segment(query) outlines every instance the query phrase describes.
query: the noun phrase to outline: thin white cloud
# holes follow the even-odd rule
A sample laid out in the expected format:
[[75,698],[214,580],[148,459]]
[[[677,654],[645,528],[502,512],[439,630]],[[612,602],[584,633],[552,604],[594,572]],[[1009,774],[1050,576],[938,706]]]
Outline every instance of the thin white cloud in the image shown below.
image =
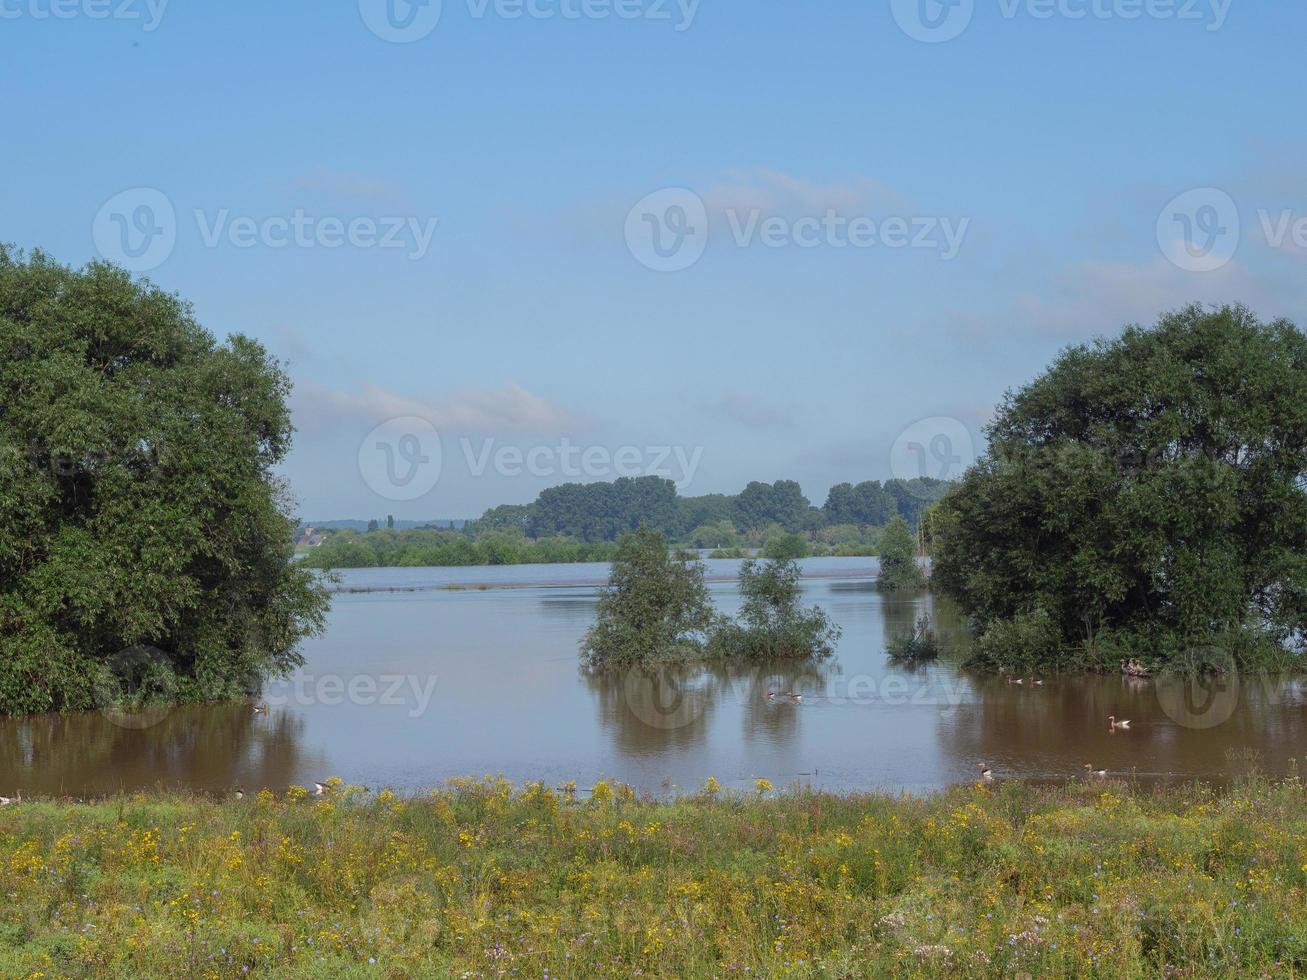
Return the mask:
[[[1179,269],[1160,256],[1149,263],[1086,262],[1073,267],[1067,275],[1043,294],[1027,293],[1016,298],[1017,321],[1038,334],[1078,340],[1100,335],[1114,335],[1129,323],[1152,324],[1162,314],[1196,302],[1208,304],[1242,303],[1265,315],[1272,315],[1273,299],[1254,276],[1236,262],[1211,272],[1193,273]],[[1010,328],[1012,320],[1003,318],[1004,328]]]
[[515,384],[491,389],[473,389],[438,398],[421,398],[400,394],[376,385],[365,385],[357,393],[340,391],[309,382],[299,382],[296,387],[292,405],[297,424],[302,428],[349,422],[374,425],[389,419],[411,416],[427,419],[441,433],[509,433],[564,434],[578,428],[578,421],[562,407]]
[[336,200],[351,203],[370,203],[401,200],[404,196],[402,188],[395,184],[355,172],[334,171],[323,167],[317,167],[294,178],[290,183],[293,190],[321,194]]
[[710,214],[738,213],[758,210],[769,215],[824,215],[828,210],[843,215],[860,215],[888,209],[903,209],[904,199],[895,191],[877,179],[863,176],[827,183],[766,168],[733,171],[720,180],[706,187],[701,193]]
[[712,418],[723,419],[745,428],[757,430],[767,430],[788,427],[795,424],[795,411],[782,409],[748,394],[731,393],[716,401],[704,406],[702,412]]

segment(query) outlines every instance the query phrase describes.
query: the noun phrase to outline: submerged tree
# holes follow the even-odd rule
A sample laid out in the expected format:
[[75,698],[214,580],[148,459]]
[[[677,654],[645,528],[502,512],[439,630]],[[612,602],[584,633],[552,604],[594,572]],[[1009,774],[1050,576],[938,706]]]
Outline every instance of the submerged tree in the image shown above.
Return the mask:
[[713,621],[713,613],[704,579],[704,565],[686,553],[670,553],[666,538],[656,531],[644,528],[620,537],[608,583],[599,600],[596,620],[581,643],[582,665],[593,670],[691,660],[702,656],[705,635]]
[[237,335],[221,345],[196,323],[189,305],[107,264],[95,263],[75,272],[37,252],[28,257],[0,246],[0,647],[0,713],[27,713],[103,706],[107,693],[142,681],[171,698],[194,700],[238,696],[301,664],[296,644],[321,626],[328,599],[310,572],[292,564],[294,530],[286,492],[272,472],[290,447],[289,379],[258,343]]
[[769,560],[761,563],[751,559],[743,562],[739,577],[740,590],[744,601],[736,621],[723,619],[714,626],[708,648],[710,656],[745,659],[825,659],[833,654],[840,632],[820,607],[805,608],[801,606],[800,569],[795,560]]
[[878,589],[886,592],[913,591],[925,588],[926,580],[916,558],[916,543],[906,521],[901,517],[894,517],[882,532],[879,553],[880,573],[877,580]]
[[1137,653],[1157,665],[1197,646],[1217,646],[1235,655],[1300,648],[1307,628],[1307,337],[1290,322],[1261,323],[1243,307],[1207,309],[1194,305],[1164,318],[1154,328],[1130,327],[1118,338],[1069,348],[1041,378],[1006,399],[989,431],[989,453],[942,502],[931,518],[935,581],[960,601],[986,634],[979,647],[992,666],[1020,659],[1078,658],[1084,665],[1115,666],[1119,658]]

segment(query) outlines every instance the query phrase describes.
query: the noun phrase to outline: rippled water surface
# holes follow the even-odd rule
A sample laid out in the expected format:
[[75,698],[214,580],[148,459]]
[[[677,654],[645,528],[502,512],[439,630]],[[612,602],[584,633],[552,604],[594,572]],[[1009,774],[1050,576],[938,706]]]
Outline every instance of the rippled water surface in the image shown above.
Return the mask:
[[[595,680],[577,672],[577,644],[593,617],[595,588],[608,574],[604,564],[442,569],[374,569],[346,572],[324,636],[305,645],[306,665],[293,679],[268,686],[269,713],[256,716],[246,704],[182,708],[141,720],[100,713],[0,721],[0,793],[89,795],[164,784],[221,792],[235,786],[284,788],[334,775],[368,786],[420,791],[452,775],[503,774],[510,778],[589,784],[602,776],[625,780],[651,792],[695,788],[711,775],[726,785],[746,786],[763,776],[779,787],[798,782],[834,789],[886,788],[924,790],[974,778],[982,760],[1002,777],[1053,779],[1081,773],[1084,763],[1145,779],[1226,779],[1253,766],[1281,774],[1307,750],[1307,692],[1294,680],[1225,679],[1208,688],[1122,678],[1046,677],[1042,686],[967,676],[944,661],[918,671],[891,666],[885,655],[887,638],[931,612],[951,647],[968,642],[956,614],[924,597],[888,601],[874,590],[875,559],[805,560],[805,600],[825,607],[844,630],[835,660],[816,668],[761,670],[696,669]],[[727,612],[737,607],[734,561],[708,561],[713,600]],[[1130,732],[1109,732],[1110,714],[1133,719]],[[803,700],[767,699],[767,690],[799,692]]]

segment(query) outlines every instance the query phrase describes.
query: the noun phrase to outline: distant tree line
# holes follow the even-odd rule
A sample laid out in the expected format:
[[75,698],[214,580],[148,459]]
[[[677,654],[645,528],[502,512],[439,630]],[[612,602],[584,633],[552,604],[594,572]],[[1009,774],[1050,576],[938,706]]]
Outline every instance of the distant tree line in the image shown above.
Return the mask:
[[473,532],[518,531],[532,539],[564,536],[588,542],[610,542],[643,526],[676,540],[707,548],[728,547],[773,528],[790,533],[812,533],[836,526],[881,527],[897,515],[915,528],[927,506],[941,497],[949,484],[931,478],[843,483],[832,488],[823,507],[813,506],[796,481],[750,482],[738,495],[679,496],[673,481],[653,476],[621,479],[611,483],[567,484],[544,490],[532,504],[499,506],[488,511],[473,525]]
[[912,533],[927,507],[942,495],[950,484],[931,479],[843,484],[833,487],[823,508],[813,506],[795,481],[753,482],[736,495],[679,496],[672,481],[656,477],[622,478],[612,483],[569,484],[547,489],[531,504],[498,506],[458,530],[441,526],[394,531],[392,522],[370,522],[366,535],[352,530],[328,530],[325,544],[306,553],[305,564],[319,568],[457,566],[611,561],[618,538],[642,528],[657,532],[680,546],[708,550],[712,557],[745,557],[758,551],[769,559],[793,559],[813,555],[879,555],[884,528],[897,523],[905,530],[896,540],[918,541]]

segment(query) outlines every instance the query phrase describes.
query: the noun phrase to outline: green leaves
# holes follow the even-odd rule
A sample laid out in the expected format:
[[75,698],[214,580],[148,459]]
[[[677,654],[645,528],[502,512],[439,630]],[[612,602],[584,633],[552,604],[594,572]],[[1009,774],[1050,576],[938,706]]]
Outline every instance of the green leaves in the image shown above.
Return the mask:
[[179,696],[195,699],[227,697],[258,685],[264,676],[296,666],[298,640],[322,626],[327,597],[309,571],[289,565],[293,527],[272,469],[288,450],[292,430],[285,401],[290,381],[256,341],[235,336],[222,346],[196,323],[188,305],[106,263],[71,271],[38,252],[28,257],[0,247],[0,490],[0,713],[100,707],[88,678],[118,652],[144,642],[164,651]]
[[[1007,398],[990,430],[990,452],[931,514],[935,581],[978,619],[993,648],[1047,647],[1046,616],[1062,653],[1105,630],[1153,649],[1208,643],[1251,624],[1299,644],[1307,627],[1307,581],[1301,556],[1307,554],[1307,338],[1289,322],[1263,324],[1241,307],[1207,310],[1195,305],[1164,318],[1153,328],[1129,327],[1119,338],[1068,349],[1039,379]],[[1037,653],[1046,662],[1060,653]]]

